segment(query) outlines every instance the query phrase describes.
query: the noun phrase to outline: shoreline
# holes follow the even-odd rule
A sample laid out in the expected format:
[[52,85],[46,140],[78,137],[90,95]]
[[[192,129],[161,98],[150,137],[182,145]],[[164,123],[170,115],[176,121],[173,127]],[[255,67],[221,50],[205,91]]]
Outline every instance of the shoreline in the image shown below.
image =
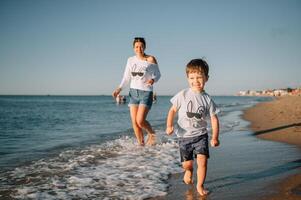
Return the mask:
[[[250,126],[249,126],[254,133],[255,136],[261,139],[268,140],[285,143],[296,146],[301,150],[301,96],[286,96],[284,97],[280,97],[268,102],[259,103],[253,107],[246,109],[243,113],[242,118],[250,122]],[[272,189],[276,189],[276,194],[263,197],[262,199],[267,200],[277,200],[284,199],[293,200],[301,198],[301,168],[297,173],[286,178],[276,183],[271,185]],[[297,162],[301,162],[300,160]]]

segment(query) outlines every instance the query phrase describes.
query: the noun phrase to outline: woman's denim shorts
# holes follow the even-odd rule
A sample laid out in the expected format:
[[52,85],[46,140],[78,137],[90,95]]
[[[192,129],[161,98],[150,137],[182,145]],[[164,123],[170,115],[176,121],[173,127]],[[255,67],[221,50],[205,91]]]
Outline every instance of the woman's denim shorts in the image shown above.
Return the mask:
[[137,106],[141,104],[144,105],[150,109],[151,109],[153,101],[153,92],[151,91],[147,91],[136,89],[134,89],[130,88],[129,95],[130,99],[129,104],[129,106],[133,105],[137,105]]

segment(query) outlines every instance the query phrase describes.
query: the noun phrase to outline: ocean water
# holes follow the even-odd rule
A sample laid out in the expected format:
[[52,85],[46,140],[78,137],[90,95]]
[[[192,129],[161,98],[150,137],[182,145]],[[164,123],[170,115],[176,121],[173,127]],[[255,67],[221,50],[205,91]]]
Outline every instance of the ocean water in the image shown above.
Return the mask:
[[[157,133],[157,145],[150,147],[138,147],[133,133],[127,104],[117,105],[110,96],[0,96],[0,199],[145,199],[155,197],[172,198],[171,184],[170,179],[171,175],[182,172],[176,136],[168,136],[164,133],[166,116],[170,105],[168,96],[160,96],[147,117]],[[247,127],[247,123],[240,118],[242,110],[259,102],[271,100],[270,98],[252,97],[215,96],[214,100],[220,108],[221,140],[224,144],[219,151],[211,151],[214,158],[210,159],[208,179],[209,187],[225,192],[223,197],[233,198],[232,190],[238,189],[246,195],[257,192],[256,177],[266,175],[258,173],[266,166],[274,162],[279,163],[275,157],[274,150],[281,149],[281,165],[285,166],[298,158],[299,151],[286,145],[258,140],[253,137]],[[293,168],[282,173],[273,174],[265,178],[263,182],[266,186],[271,181],[284,175],[295,169],[297,163]],[[212,195],[212,199],[222,197]],[[243,152],[255,152],[255,154],[248,154]],[[262,153],[259,149],[268,149]],[[252,160],[254,161],[254,165],[248,163]],[[275,170],[287,169],[283,167]],[[239,165],[230,165],[237,162]],[[250,185],[255,191],[250,190]]]

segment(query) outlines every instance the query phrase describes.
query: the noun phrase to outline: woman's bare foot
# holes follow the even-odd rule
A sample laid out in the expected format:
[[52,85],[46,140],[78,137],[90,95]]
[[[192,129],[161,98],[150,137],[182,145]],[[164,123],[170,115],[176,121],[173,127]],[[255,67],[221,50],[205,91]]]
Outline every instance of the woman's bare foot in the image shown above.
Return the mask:
[[144,139],[143,141],[139,142],[139,146],[145,146]]
[[197,190],[200,195],[203,196],[207,195],[209,192],[209,191],[204,188],[202,184],[201,186],[197,186]]
[[184,176],[183,180],[185,184],[193,184],[192,177],[192,171],[188,170],[185,170]]
[[152,146],[155,145],[156,140],[156,136],[155,133],[151,133],[153,134],[148,134],[148,136],[147,140],[146,145]]

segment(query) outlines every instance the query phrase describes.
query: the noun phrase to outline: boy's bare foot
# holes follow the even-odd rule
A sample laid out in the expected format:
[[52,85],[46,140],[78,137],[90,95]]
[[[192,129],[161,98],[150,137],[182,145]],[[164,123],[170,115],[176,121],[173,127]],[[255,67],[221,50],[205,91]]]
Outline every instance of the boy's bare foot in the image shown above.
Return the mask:
[[207,195],[209,192],[209,191],[204,188],[202,184],[201,186],[197,186],[197,190],[200,195],[203,196]]
[[192,177],[192,171],[188,170],[185,170],[184,176],[183,180],[185,184],[193,184]]
[[153,134],[148,134],[148,139],[147,137],[146,145],[152,146],[155,145],[156,140],[156,136],[155,133],[151,133]]

